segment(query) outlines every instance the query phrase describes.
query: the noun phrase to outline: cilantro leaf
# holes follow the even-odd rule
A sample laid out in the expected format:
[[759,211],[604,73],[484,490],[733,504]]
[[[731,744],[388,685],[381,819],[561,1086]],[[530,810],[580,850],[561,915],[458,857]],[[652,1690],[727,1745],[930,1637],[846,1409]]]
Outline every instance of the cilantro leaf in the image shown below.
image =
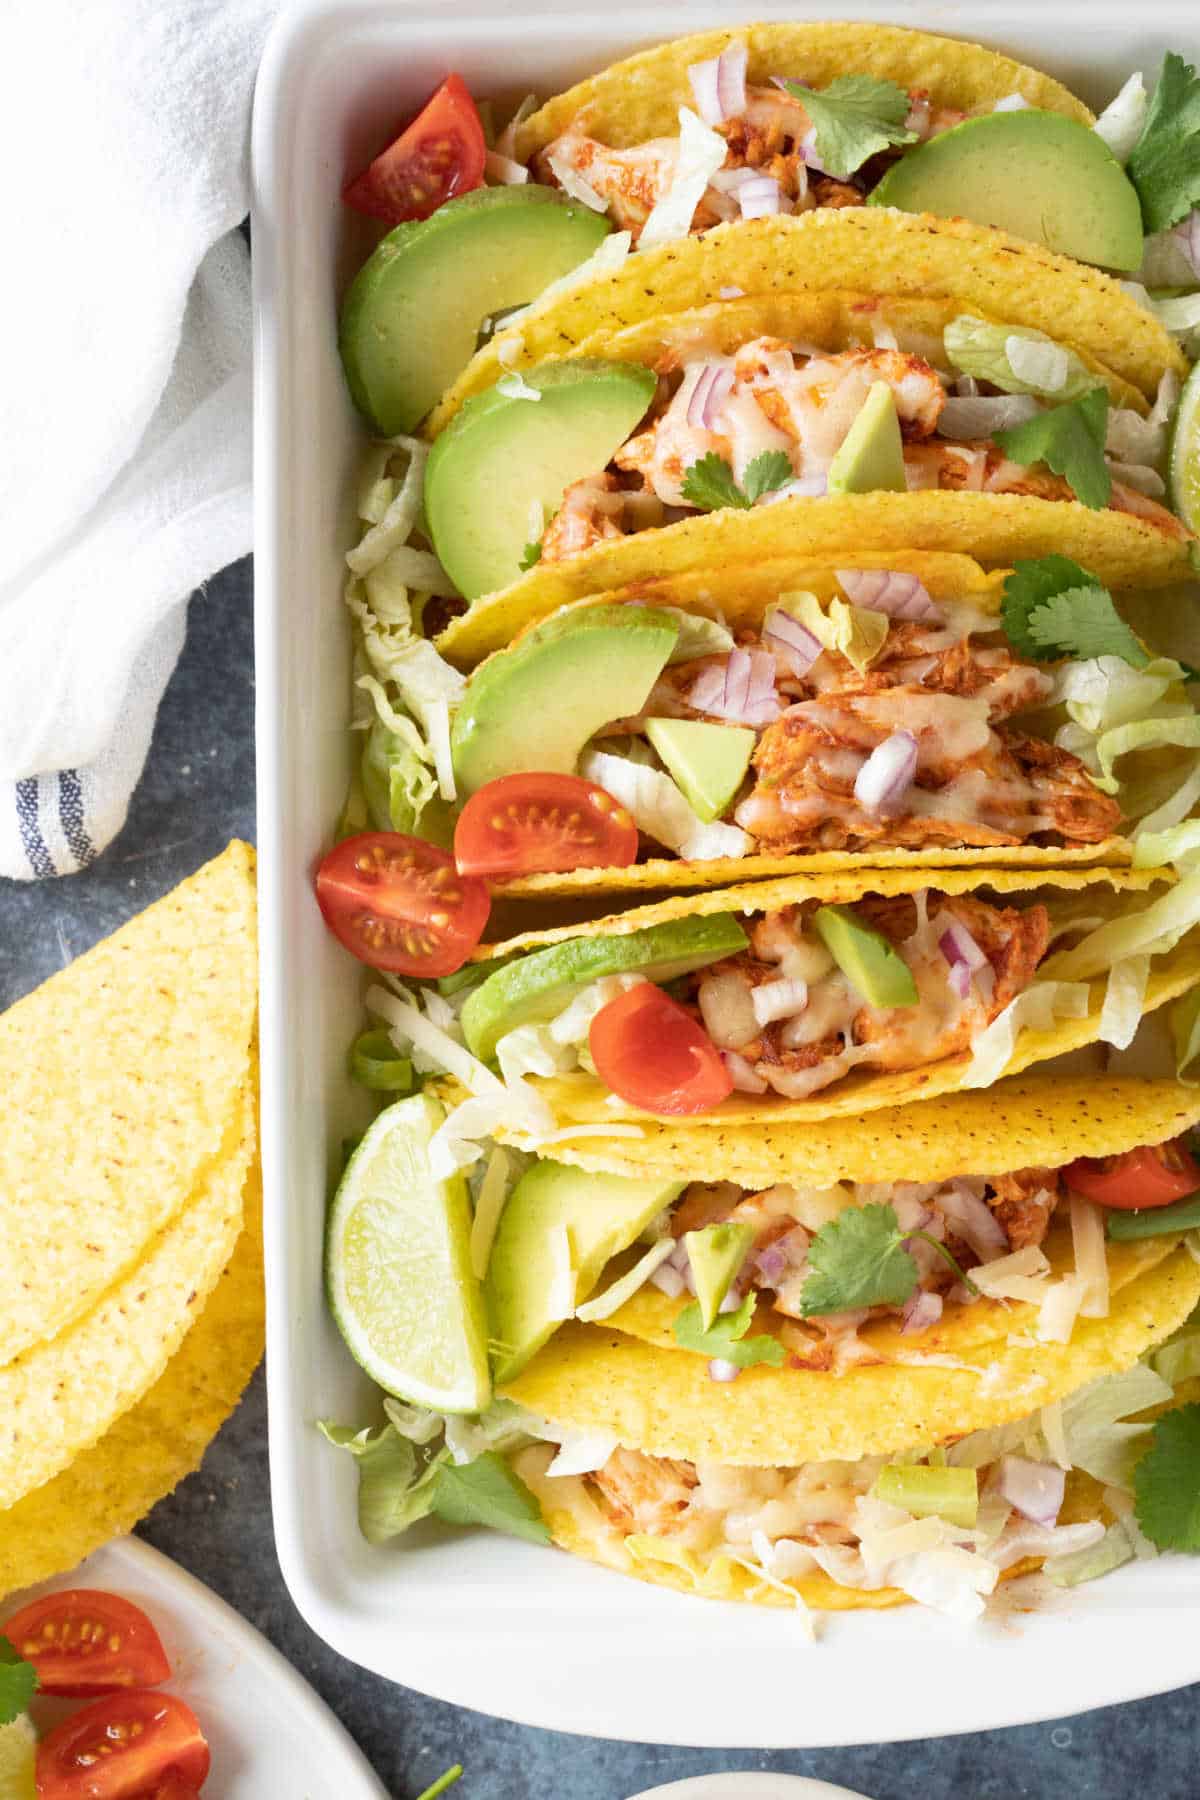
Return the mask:
[[1086,570],[1066,556],[1052,555],[1035,560],[1017,561],[1005,584],[1002,603],[1003,629],[1016,650],[1033,661],[1052,661],[1065,657],[1080,660],[1106,655],[1118,656],[1134,667],[1144,667],[1149,658],[1129,626],[1121,619],[1107,590]]
[[744,1368],[763,1363],[778,1367],[784,1362],[784,1346],[773,1337],[763,1334],[746,1336],[753,1318],[757,1295],[751,1289],[736,1311],[719,1315],[707,1332],[701,1328],[701,1311],[697,1302],[690,1305],[675,1319],[674,1336],[681,1347]]
[[789,457],[783,450],[763,451],[751,460],[746,469],[743,485],[745,494],[751,505],[766,493],[777,490],[793,478],[793,471]]
[[714,452],[710,452],[688,467],[681,485],[681,493],[686,502],[704,511],[711,511],[726,507],[748,510],[752,503],[735,481],[731,464]]
[[1111,496],[1111,477],[1104,455],[1109,399],[1107,389],[1097,386],[1076,399],[1043,411],[1023,424],[993,433],[993,439],[1013,461],[1025,465],[1044,462],[1054,473],[1064,476],[1077,498],[1093,511],[1106,507]]
[[1144,1534],[1161,1549],[1200,1552],[1200,1405],[1191,1404],[1162,1415],[1155,1424],[1150,1448],[1137,1464],[1135,1474],[1136,1518]]
[[1138,191],[1147,232],[1158,232],[1178,223],[1200,200],[1200,82],[1193,67],[1175,52],[1166,55],[1141,134],[1127,162],[1127,173]]
[[918,1284],[918,1270],[905,1248],[905,1237],[893,1206],[876,1204],[848,1209],[819,1229],[808,1248],[811,1271],[800,1295],[800,1308],[803,1316],[836,1313],[882,1304],[901,1307],[911,1296]]
[[526,571],[534,566],[540,561],[542,554],[542,545],[540,540],[532,540],[526,544],[522,556],[519,560],[518,566],[522,571]]
[[746,511],[763,495],[777,489],[792,479],[793,471],[785,451],[763,451],[747,465],[744,488],[737,485],[730,462],[711,451],[688,467],[680,490],[686,502],[706,512],[728,507]]
[[503,1531],[533,1543],[548,1544],[551,1537],[534,1494],[496,1451],[487,1451],[466,1464],[443,1463],[439,1468],[433,1495],[432,1512],[447,1522],[462,1525],[479,1525]]
[[904,127],[911,103],[908,94],[894,82],[860,75],[838,77],[822,90],[811,89],[796,81],[783,82],[785,89],[802,103],[814,127],[815,151],[825,172],[842,180],[858,170],[871,156],[890,147],[915,142],[917,133]]
[[34,1666],[21,1657],[6,1637],[0,1636],[0,1726],[9,1724],[26,1711],[37,1687],[37,1675]]

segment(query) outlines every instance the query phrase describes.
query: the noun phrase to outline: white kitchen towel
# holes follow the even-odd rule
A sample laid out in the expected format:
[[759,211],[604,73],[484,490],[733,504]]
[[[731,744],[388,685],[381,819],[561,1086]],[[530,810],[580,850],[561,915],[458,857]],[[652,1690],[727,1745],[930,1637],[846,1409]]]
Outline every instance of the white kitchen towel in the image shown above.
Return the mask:
[[26,880],[85,867],[121,827],[147,752],[157,706],[182,644],[186,598],[206,577],[251,548],[249,254],[236,228],[249,206],[248,145],[252,85],[274,2],[266,0],[7,0],[0,65],[0,165],[8,252],[0,296],[0,340],[4,345],[0,443],[0,874]]

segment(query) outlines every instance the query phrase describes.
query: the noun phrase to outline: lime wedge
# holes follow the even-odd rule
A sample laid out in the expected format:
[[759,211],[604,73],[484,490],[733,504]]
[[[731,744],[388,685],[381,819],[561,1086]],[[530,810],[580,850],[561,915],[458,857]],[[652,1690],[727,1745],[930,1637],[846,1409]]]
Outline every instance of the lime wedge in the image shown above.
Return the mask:
[[10,1724],[0,1727],[0,1800],[37,1800],[35,1778],[36,1733],[28,1715],[22,1715]]
[[1192,370],[1183,387],[1177,409],[1170,450],[1169,477],[1171,499],[1174,510],[1191,531],[1200,533],[1200,362]]
[[326,1283],[332,1314],[352,1354],[367,1374],[391,1394],[440,1412],[464,1413],[482,1410],[490,1399],[484,1306],[470,1262],[470,1208],[464,1176],[438,1180],[430,1171],[430,1140],[446,1114],[433,1098],[423,1093],[397,1102],[378,1115],[350,1159],[331,1208],[326,1241]]

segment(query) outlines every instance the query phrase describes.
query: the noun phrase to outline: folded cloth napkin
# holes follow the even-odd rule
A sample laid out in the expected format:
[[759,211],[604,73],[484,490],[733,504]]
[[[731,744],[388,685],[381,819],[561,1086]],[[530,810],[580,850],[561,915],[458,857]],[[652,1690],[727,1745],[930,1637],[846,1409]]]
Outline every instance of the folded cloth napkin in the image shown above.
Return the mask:
[[249,205],[248,140],[253,80],[275,0],[7,0],[0,74],[0,150],[9,255],[0,294],[0,340],[5,344],[0,473],[0,875],[29,880],[85,867],[120,829],[146,756],[158,704],[182,645],[186,599],[202,580],[251,548],[249,254],[237,228]]

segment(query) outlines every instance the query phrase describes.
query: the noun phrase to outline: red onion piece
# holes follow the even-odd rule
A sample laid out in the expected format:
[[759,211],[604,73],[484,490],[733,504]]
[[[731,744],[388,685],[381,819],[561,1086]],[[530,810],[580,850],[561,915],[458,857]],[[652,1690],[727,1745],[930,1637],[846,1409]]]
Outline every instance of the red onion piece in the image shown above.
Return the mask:
[[904,1305],[901,1331],[905,1334],[913,1334],[924,1331],[940,1321],[943,1309],[943,1299],[939,1293],[923,1291],[918,1289]]
[[954,1183],[938,1195],[937,1204],[946,1222],[977,1256],[986,1261],[1008,1252],[1009,1244],[1004,1229],[985,1200],[962,1183]]
[[711,1359],[708,1365],[708,1372],[709,1378],[716,1382],[727,1383],[737,1379],[741,1371],[738,1365],[723,1359]]
[[774,1286],[784,1274],[788,1266],[788,1260],[777,1242],[768,1245],[758,1252],[753,1261],[754,1272],[758,1279],[768,1286]]
[[685,1290],[684,1280],[679,1271],[672,1267],[668,1259],[651,1273],[649,1282],[670,1298],[679,1298]]
[[747,219],[776,215],[785,211],[784,197],[778,181],[769,176],[756,176],[753,180],[742,183],[736,192],[742,218]]
[[1172,228],[1172,234],[1180,244],[1195,276],[1200,280],[1200,207],[1193,209],[1186,218]]
[[871,569],[837,569],[836,576],[850,602],[867,610],[879,611],[894,619],[927,623],[937,626],[944,624],[944,616],[932,600],[925,586],[916,576],[898,571]]
[[816,128],[811,126],[800,141],[799,148],[806,166],[818,173],[827,175],[831,173],[820,160],[816,150]]
[[988,966],[988,958],[964,926],[956,920],[950,919],[938,939],[939,949],[950,967],[949,978],[952,989],[961,998],[965,999],[969,994],[974,973]]
[[696,710],[755,726],[765,725],[778,717],[781,707],[775,690],[776,664],[774,656],[767,652],[735,648],[727,657],[721,686],[718,690],[714,677],[719,671],[714,666],[703,670],[684,699]]
[[688,425],[693,428],[711,430],[721,409],[733,388],[734,378],[732,370],[725,364],[711,363],[704,366],[693,388],[688,404],[686,416]]
[[997,1466],[996,1491],[1026,1518],[1037,1524],[1048,1527],[1055,1525],[1064,1500],[1066,1471],[1058,1467],[1014,1456],[1003,1456]]
[[733,1051],[722,1051],[721,1056],[726,1068],[732,1079],[736,1090],[755,1095],[761,1095],[767,1091],[768,1083],[758,1076],[752,1064],[744,1057]]
[[718,57],[690,65],[687,71],[696,101],[697,111],[705,124],[712,127],[744,112],[747,104],[745,82],[748,54],[745,44],[730,44]]
[[703,669],[686,697],[688,705],[698,711],[706,712],[714,709],[722,700],[725,688],[725,673],[723,664],[715,663]]
[[769,643],[795,675],[803,675],[810,669],[824,651],[819,639],[794,617],[779,607],[772,613],[770,624],[764,635],[764,641]]
[[916,738],[906,730],[893,733],[873,750],[859,771],[854,784],[854,796],[866,812],[882,813],[896,806],[911,786],[917,769],[918,749]]

